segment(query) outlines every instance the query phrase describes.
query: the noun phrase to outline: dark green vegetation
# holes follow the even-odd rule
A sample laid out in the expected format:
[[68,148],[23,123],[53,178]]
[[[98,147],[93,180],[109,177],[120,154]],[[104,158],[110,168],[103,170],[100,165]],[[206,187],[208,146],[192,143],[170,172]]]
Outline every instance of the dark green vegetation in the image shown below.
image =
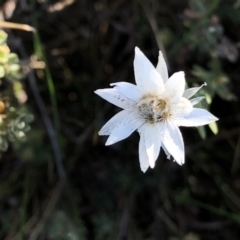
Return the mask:
[[[37,29],[36,33],[11,29],[4,29],[8,34],[8,45],[12,52],[17,53],[21,62],[24,76],[21,81],[29,100],[24,104],[25,112],[33,114],[34,120],[24,142],[17,139],[10,141],[7,151],[1,153],[0,164],[0,239],[9,240],[116,240],[178,240],[223,240],[240,239],[240,109],[238,99],[240,91],[240,59],[239,55],[240,37],[240,0],[231,0],[147,1],[75,0],[49,1],[19,0],[16,5],[5,0],[0,2],[0,12],[4,14],[6,21],[31,25]],[[96,96],[93,91],[100,88],[108,88],[110,83],[121,81],[134,82],[133,66],[134,46],[138,46],[156,65],[159,47],[164,52],[169,66],[170,75],[179,70],[185,71],[188,86],[200,85],[206,81],[208,85],[198,95],[205,95],[208,103],[203,103],[202,107],[207,108],[220,119],[216,125],[203,128],[181,128],[186,148],[186,164],[181,167],[161,153],[154,170],[150,169],[144,174],[140,170],[138,159],[138,133],[134,133],[131,137],[112,146],[104,147],[106,138],[98,136],[97,132],[106,121],[118,111],[116,107]],[[1,79],[1,99],[5,89],[2,83],[9,80]],[[6,109],[1,110],[1,114],[8,114]]]

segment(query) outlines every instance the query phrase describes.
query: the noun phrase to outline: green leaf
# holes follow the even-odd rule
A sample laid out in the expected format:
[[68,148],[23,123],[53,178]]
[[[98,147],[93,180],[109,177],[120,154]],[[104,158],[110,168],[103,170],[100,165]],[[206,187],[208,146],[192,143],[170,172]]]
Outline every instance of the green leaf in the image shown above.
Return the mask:
[[8,143],[6,139],[4,137],[0,136],[0,151],[6,151],[8,148]]
[[198,131],[200,136],[202,139],[206,139],[206,131],[204,126],[201,126],[197,128]]
[[16,63],[12,64],[9,64],[7,67],[7,71],[10,72],[16,72],[20,70],[20,68],[19,64],[14,64]]
[[205,93],[206,102],[209,104],[211,104],[212,100],[212,98],[210,94],[206,92]]
[[218,132],[218,126],[216,122],[213,122],[209,124],[209,126],[212,132],[216,135]]
[[18,55],[14,53],[10,53],[7,55],[8,61],[8,63],[17,64],[19,63]]
[[2,30],[0,30],[0,45],[4,44],[6,41],[8,36],[7,33]]
[[0,78],[3,78],[5,75],[5,71],[3,66],[1,64],[0,67]]

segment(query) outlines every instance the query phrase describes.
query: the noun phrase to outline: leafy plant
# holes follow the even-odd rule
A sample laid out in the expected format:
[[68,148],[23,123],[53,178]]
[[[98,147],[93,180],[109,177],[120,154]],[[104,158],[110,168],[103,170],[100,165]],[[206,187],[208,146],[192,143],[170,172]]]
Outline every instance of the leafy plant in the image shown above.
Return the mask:
[[0,151],[6,151],[9,145],[9,142],[21,141],[25,139],[26,133],[30,128],[30,124],[33,120],[33,115],[29,113],[25,105],[27,98],[26,92],[24,91],[24,87],[21,81],[24,75],[21,66],[20,62],[16,54],[11,52],[9,47],[7,44],[7,33],[1,30],[0,33],[0,89],[1,87],[0,96]]

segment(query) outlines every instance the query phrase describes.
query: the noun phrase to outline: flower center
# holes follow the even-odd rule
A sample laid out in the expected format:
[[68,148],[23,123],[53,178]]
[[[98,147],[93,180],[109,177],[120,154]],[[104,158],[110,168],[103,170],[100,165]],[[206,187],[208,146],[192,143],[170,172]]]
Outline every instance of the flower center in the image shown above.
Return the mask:
[[169,110],[169,108],[166,101],[160,98],[154,96],[150,96],[149,95],[145,96],[139,101],[137,106],[140,113],[143,117],[144,119],[150,123],[154,123],[163,121],[167,119],[170,115]]

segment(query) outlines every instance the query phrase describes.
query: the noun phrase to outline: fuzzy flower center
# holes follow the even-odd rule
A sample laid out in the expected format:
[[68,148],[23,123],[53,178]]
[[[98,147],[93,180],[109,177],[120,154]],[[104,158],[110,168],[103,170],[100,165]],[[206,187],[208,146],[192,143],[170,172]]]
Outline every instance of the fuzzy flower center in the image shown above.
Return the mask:
[[159,98],[155,96],[146,95],[138,102],[137,106],[140,113],[145,120],[150,123],[155,123],[163,121],[170,117],[170,110],[166,100]]

